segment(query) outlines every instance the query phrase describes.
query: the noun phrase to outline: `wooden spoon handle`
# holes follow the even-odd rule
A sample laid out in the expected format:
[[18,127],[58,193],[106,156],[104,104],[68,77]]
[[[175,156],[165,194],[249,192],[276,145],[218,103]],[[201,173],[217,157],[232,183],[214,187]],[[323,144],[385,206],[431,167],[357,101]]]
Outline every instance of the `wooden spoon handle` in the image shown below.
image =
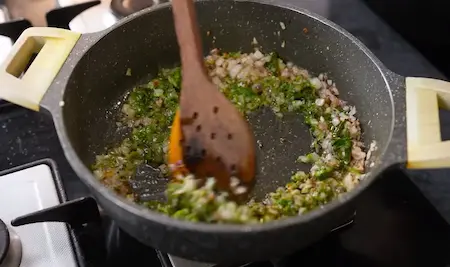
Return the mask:
[[201,40],[197,20],[194,2],[193,0],[172,0],[173,13],[177,38],[180,49],[182,72],[184,77],[192,77],[187,79],[182,79],[185,81],[190,80],[201,75],[206,77],[206,72],[203,60],[203,54]]

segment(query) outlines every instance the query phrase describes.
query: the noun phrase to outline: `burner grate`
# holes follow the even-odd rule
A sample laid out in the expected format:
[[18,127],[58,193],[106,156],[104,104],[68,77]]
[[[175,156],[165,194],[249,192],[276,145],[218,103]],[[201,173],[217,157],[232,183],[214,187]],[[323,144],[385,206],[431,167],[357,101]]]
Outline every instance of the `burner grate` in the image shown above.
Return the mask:
[[[268,261],[261,262],[257,262],[242,264],[228,266],[197,262],[188,260],[158,252],[163,267],[279,267],[290,266],[288,262],[291,262],[290,258],[294,256],[287,256],[280,259],[276,259]],[[335,242],[335,237],[339,234],[351,228],[354,224],[356,216],[356,210],[348,220],[331,230],[329,235],[316,244],[320,244],[320,250],[317,249],[315,250],[323,252],[324,248],[322,244],[327,244]],[[317,245],[313,245],[299,252],[293,253],[296,255],[301,254],[305,254],[306,256],[311,253],[310,250],[314,250]]]

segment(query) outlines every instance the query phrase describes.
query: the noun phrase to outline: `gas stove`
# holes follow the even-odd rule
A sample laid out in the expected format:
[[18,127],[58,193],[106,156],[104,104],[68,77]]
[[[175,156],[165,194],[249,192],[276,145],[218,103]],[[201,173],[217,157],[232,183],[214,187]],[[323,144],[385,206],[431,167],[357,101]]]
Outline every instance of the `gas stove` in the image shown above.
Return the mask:
[[11,221],[15,218],[25,214],[57,205],[64,199],[64,192],[60,188],[58,191],[58,184],[54,178],[53,171],[50,164],[33,164],[28,167],[15,171],[16,170],[6,171],[0,178],[0,267],[47,267],[58,266],[77,267],[75,252],[72,248],[72,242],[67,226],[63,223],[46,222],[39,224],[31,224],[24,227],[11,227]]
[[[73,266],[82,267],[125,266],[142,265],[170,267],[212,267],[218,265],[190,261],[176,257],[143,245],[121,230],[101,209],[75,174],[64,157],[51,120],[47,115],[26,110],[0,100],[0,171],[0,202],[0,267]],[[441,215],[411,180],[411,175],[398,170],[387,173],[363,194],[356,203],[355,213],[335,228],[322,240],[301,251],[278,259],[269,259],[265,262],[249,263],[240,266],[256,267],[261,266],[276,267],[325,264],[333,266],[450,266],[450,228]],[[124,16],[146,7],[159,4],[164,0],[118,0],[96,1],[72,0],[0,0],[0,62],[23,30],[31,26],[51,26],[69,29],[83,33],[99,31],[111,26]],[[389,68],[403,75],[421,75],[443,78],[431,65],[403,41],[357,0],[283,0],[311,10],[338,23],[362,40]],[[35,12],[20,9],[27,6],[28,2]]]
[[[49,159],[44,159],[0,173],[0,267],[44,267],[131,266],[144,263],[149,266],[176,267],[217,267],[222,265],[195,262],[168,255],[145,246],[132,238],[120,229],[97,205],[94,199],[89,196],[68,200],[56,163]],[[299,262],[307,266],[315,264],[338,266],[448,266],[450,259],[448,252],[450,248],[450,227],[402,171],[392,171],[378,181],[359,200],[354,214],[333,230],[322,240],[305,249],[282,258],[268,260],[264,262],[248,263],[234,266],[263,267],[283,267],[298,266]]]

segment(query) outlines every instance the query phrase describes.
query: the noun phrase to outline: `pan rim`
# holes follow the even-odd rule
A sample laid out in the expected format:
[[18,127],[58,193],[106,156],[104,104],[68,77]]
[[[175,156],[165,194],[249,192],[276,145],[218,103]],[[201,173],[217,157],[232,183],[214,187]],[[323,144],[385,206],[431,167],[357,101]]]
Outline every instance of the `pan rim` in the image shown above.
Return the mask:
[[[330,27],[349,40],[371,60],[383,79],[391,101],[392,118],[390,128],[390,132],[385,146],[380,150],[379,161],[359,184],[356,188],[346,193],[339,198],[332,201],[301,216],[295,216],[260,224],[212,224],[200,222],[193,222],[176,219],[155,211],[150,210],[119,195],[103,185],[83,163],[75,151],[70,142],[62,116],[55,116],[55,125],[66,156],[76,173],[91,190],[101,195],[110,202],[114,203],[117,207],[144,219],[171,229],[196,232],[207,234],[241,234],[250,233],[252,234],[274,230],[281,228],[296,227],[302,224],[318,218],[323,214],[327,213],[352,200],[368,187],[389,164],[386,160],[388,150],[394,133],[396,112],[394,104],[394,100],[391,87],[386,76],[387,69],[375,55],[359,40],[341,27],[327,19],[319,15],[302,8],[297,7],[290,4],[277,2],[270,0],[228,0],[231,2],[247,2],[278,7],[292,11],[306,16],[321,23],[326,27]],[[142,10],[131,15],[123,19],[111,27],[100,33],[99,40],[110,32],[119,28],[128,22],[139,16],[161,9],[170,8],[171,3],[165,3]],[[196,0],[196,2],[220,2],[220,0]]]

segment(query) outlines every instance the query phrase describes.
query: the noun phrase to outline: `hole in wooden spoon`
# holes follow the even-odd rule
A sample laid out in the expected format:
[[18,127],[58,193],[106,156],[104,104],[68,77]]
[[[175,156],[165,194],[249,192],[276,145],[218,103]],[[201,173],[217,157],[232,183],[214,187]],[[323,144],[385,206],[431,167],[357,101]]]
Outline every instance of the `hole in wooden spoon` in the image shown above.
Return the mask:
[[232,140],[233,137],[231,133],[230,132],[227,136],[228,140]]
[[202,125],[197,125],[196,130],[198,132],[200,132],[202,127],[200,126]]
[[196,112],[194,112],[192,116],[192,117],[194,120],[198,117],[198,113]]
[[216,135],[215,133],[211,133],[210,137],[213,141],[215,139]]
[[218,113],[219,109],[216,105],[213,109],[213,113],[216,114]]
[[236,165],[234,164],[233,163],[230,167],[232,172],[235,172],[236,170]]

